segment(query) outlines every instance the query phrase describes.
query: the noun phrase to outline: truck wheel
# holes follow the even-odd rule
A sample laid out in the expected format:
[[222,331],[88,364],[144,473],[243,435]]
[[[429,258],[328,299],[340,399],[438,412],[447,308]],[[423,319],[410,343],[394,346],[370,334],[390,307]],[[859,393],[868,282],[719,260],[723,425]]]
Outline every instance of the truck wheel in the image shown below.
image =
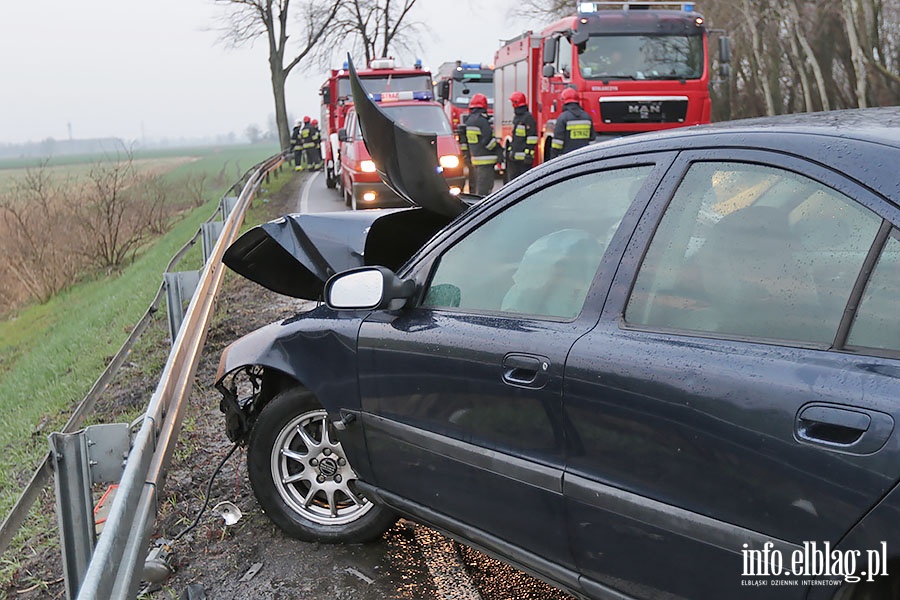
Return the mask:
[[289,536],[302,540],[326,543],[360,543],[375,540],[395,522],[397,517],[392,511],[365,498],[356,488],[357,476],[348,462],[327,413],[310,392],[301,388],[291,388],[276,395],[261,412],[251,432],[248,449],[248,467],[250,483],[256,497],[268,517]]

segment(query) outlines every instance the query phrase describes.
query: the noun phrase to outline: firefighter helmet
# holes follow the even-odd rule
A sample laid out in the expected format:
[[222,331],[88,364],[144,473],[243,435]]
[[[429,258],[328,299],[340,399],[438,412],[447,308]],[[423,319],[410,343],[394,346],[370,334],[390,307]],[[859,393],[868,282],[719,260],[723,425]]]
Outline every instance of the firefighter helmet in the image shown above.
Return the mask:
[[520,91],[516,91],[511,94],[509,99],[515,109],[516,108],[521,106],[525,106],[527,103],[526,97],[524,93]]
[[319,126],[318,125],[318,121],[315,119],[314,118],[311,122],[311,125],[315,127]]
[[304,116],[303,121],[305,123],[309,123],[311,119],[310,118],[309,116]]
[[475,93],[477,94],[473,95],[469,102],[469,109],[479,108],[486,109],[488,104],[487,99],[485,95],[480,93]]
[[564,104],[572,102],[579,102],[579,95],[577,90],[570,87],[566,87],[561,93],[561,99]]

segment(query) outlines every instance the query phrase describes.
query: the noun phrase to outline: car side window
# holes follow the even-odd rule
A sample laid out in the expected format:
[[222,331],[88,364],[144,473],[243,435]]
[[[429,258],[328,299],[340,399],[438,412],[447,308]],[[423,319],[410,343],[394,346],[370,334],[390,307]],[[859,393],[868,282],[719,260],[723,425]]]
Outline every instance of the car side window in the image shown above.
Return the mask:
[[572,319],[581,312],[586,295],[607,246],[629,206],[653,167],[641,166],[592,173],[571,178],[538,191],[495,215],[445,252],[435,268],[423,304],[428,307],[453,307],[465,310],[522,314]]
[[847,340],[847,345],[900,351],[900,274],[900,232],[894,229],[883,250],[869,280]]
[[669,204],[645,256],[626,307],[625,320],[629,325],[705,332],[724,335],[828,344],[832,343],[854,284],[882,219],[847,196],[802,175],[769,166],[742,163],[700,162],[692,164]]

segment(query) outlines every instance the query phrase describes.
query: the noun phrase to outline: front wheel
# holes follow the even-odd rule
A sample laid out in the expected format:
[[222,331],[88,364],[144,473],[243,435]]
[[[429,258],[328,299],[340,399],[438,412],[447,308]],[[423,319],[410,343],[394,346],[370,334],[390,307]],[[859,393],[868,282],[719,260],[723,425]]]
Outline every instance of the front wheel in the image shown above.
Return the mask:
[[275,396],[262,411],[251,432],[248,451],[248,466],[250,482],[258,501],[271,520],[288,535],[301,540],[331,543],[360,543],[375,540],[395,522],[397,516],[386,508],[373,503],[356,490],[357,476],[347,460],[327,413],[309,392],[300,388],[292,388]]

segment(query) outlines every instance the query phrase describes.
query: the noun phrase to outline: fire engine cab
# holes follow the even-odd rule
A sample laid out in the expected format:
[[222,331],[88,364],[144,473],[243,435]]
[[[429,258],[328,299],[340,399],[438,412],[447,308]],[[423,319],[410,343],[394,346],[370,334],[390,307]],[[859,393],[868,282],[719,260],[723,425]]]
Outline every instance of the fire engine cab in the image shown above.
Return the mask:
[[[325,163],[326,185],[330,188],[335,188],[339,180],[340,163],[339,158],[340,141],[338,137],[338,131],[345,126],[345,121],[352,104],[352,98],[348,72],[346,63],[342,69],[332,69],[330,75],[320,88],[321,104],[321,122],[323,131],[322,154]],[[423,69],[420,60],[411,68],[397,68],[392,57],[371,60],[367,69],[357,71],[367,92],[371,94],[382,94],[386,98],[401,92],[431,92],[432,86],[431,72]]]
[[[568,86],[579,91],[581,105],[591,116],[598,139],[710,122],[708,32],[704,17],[696,12],[694,2],[578,2],[577,13],[550,25],[537,34],[530,31],[504,43],[495,54],[495,134],[508,149],[512,135],[513,109],[507,98],[515,91],[525,92],[540,137],[535,162],[542,162],[548,158],[556,120],[562,110],[559,93]],[[728,39],[723,37],[719,41],[720,75],[727,75],[729,52]]]
[[468,104],[471,97],[478,93],[484,94],[488,101],[488,114],[493,114],[494,98],[493,69],[479,63],[466,63],[459,60],[451,62],[445,62],[439,67],[435,76],[435,96],[443,103],[445,112],[455,130],[468,113]]

